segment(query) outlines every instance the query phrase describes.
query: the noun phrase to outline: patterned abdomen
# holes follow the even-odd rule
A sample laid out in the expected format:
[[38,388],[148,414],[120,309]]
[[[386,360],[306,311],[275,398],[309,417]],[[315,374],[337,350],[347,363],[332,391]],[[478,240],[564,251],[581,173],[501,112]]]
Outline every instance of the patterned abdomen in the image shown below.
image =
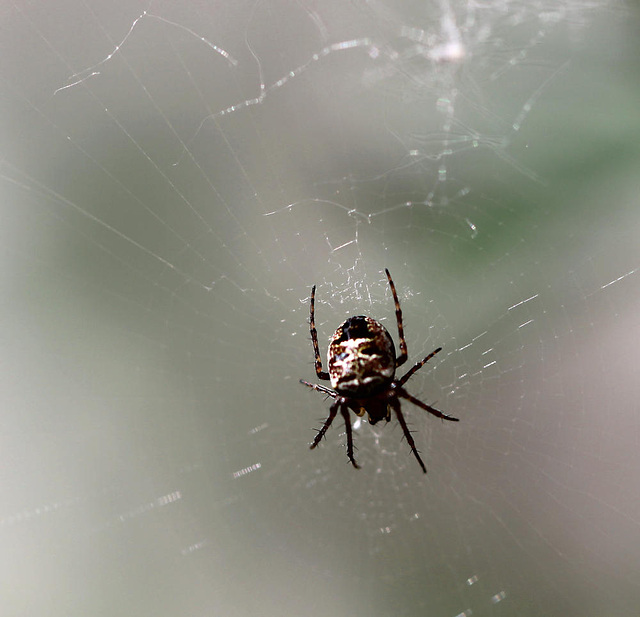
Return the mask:
[[349,395],[356,398],[367,397],[389,386],[395,375],[396,352],[393,340],[384,326],[372,318],[364,316],[356,316],[348,319],[336,330],[330,342],[328,352],[328,367],[332,387],[340,393]]

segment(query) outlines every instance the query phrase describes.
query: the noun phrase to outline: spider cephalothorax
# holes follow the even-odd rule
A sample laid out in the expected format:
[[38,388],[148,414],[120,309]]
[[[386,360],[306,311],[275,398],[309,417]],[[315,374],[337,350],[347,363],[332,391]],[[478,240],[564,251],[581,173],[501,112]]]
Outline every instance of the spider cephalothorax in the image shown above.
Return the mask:
[[329,416],[311,444],[311,449],[316,448],[340,409],[345,422],[347,441],[347,455],[353,466],[359,468],[353,456],[353,445],[352,428],[348,412],[349,408],[361,417],[366,412],[370,423],[374,424],[381,420],[389,421],[392,408],[396,415],[409,445],[424,473],[426,469],[402,414],[399,398],[404,398],[439,418],[452,421],[459,420],[441,412],[410,395],[403,387],[410,377],[442,348],[438,348],[416,364],[400,379],[395,378],[396,369],[407,361],[407,347],[404,335],[401,310],[396,290],[389,271],[385,269],[394,300],[400,343],[400,356],[396,356],[395,346],[389,333],[381,323],[367,316],[352,316],[340,325],[330,340],[328,352],[328,373],[323,371],[315,322],[315,285],[312,289],[310,305],[310,329],[315,358],[315,366],[317,377],[322,380],[329,380],[333,389],[301,380],[304,385],[326,394],[333,399]]

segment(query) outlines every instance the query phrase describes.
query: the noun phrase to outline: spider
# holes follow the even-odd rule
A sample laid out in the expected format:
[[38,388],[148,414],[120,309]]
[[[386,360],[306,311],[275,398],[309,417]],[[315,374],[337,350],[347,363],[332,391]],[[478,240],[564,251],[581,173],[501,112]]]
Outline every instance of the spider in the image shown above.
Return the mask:
[[315,284],[312,288],[310,302],[310,331],[315,359],[315,369],[318,379],[331,382],[331,388],[301,380],[302,384],[327,395],[333,399],[328,417],[309,448],[315,449],[331,425],[339,410],[344,418],[347,438],[347,456],[354,468],[360,469],[354,458],[352,428],[348,409],[362,417],[367,412],[369,423],[373,425],[382,420],[390,421],[391,409],[395,412],[406,439],[423,472],[428,473],[401,411],[400,398],[404,398],[442,420],[460,421],[416,399],[403,388],[406,382],[435,355],[442,350],[441,346],[416,363],[400,380],[395,377],[396,370],[408,360],[407,344],[404,335],[402,313],[395,286],[388,269],[384,269],[394,300],[400,347],[400,356],[396,355],[394,343],[388,331],[382,324],[368,316],[354,316],[349,318],[338,327],[330,341],[328,351],[328,373],[323,370],[315,321]]

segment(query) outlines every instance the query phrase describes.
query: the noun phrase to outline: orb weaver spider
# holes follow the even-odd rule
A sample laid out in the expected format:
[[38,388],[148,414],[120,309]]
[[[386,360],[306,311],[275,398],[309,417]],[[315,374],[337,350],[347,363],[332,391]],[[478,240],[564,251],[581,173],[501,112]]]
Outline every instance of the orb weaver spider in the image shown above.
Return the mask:
[[310,301],[310,331],[315,359],[315,369],[318,379],[331,382],[331,388],[301,380],[302,384],[333,399],[328,417],[311,444],[310,449],[317,447],[339,411],[344,418],[347,441],[347,456],[354,468],[360,469],[354,457],[353,438],[349,410],[362,417],[367,412],[369,423],[373,425],[382,420],[390,421],[392,409],[396,416],[411,450],[423,471],[427,472],[401,410],[400,398],[404,398],[424,410],[441,419],[455,422],[460,421],[428,405],[408,393],[404,387],[407,381],[434,356],[442,350],[441,346],[415,364],[403,377],[396,379],[396,370],[408,360],[408,353],[403,326],[402,313],[395,286],[388,269],[384,269],[394,300],[401,355],[397,356],[393,340],[385,327],[379,322],[368,316],[353,316],[344,321],[337,329],[330,340],[328,351],[328,373],[323,370],[315,321],[315,297],[316,285],[312,287]]

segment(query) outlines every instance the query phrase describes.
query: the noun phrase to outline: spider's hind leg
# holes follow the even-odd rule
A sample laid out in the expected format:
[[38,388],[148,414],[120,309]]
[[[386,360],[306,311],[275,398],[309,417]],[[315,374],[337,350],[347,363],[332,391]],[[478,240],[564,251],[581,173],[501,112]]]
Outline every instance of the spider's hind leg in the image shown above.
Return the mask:
[[315,284],[312,288],[310,302],[310,332],[314,353],[314,364],[317,377],[322,380],[328,381],[330,377],[329,373],[324,371],[322,366],[322,362],[319,350],[318,335],[315,323],[315,295],[316,287]]
[[403,320],[402,311],[395,286],[388,269],[385,268],[385,272],[393,295],[399,339],[400,354],[396,359],[396,368],[401,366],[408,360],[408,351],[406,341],[404,334]]

